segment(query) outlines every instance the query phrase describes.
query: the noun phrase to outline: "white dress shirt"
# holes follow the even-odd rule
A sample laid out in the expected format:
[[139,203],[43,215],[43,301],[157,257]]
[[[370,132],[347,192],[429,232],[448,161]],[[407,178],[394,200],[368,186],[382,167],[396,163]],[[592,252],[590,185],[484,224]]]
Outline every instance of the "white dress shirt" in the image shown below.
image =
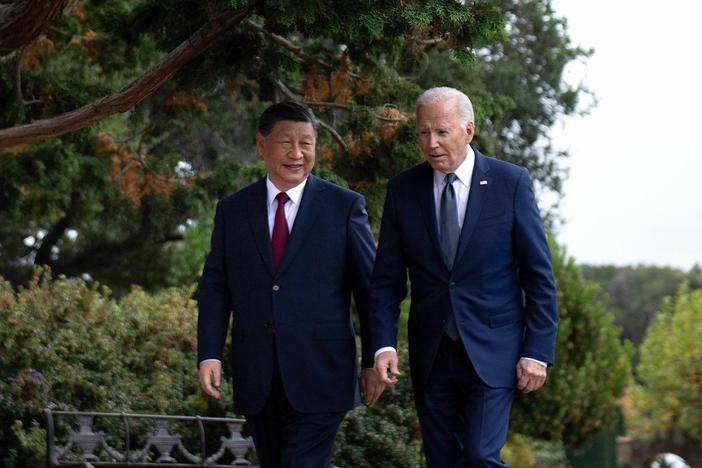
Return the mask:
[[[307,177],[300,184],[285,192],[291,200],[285,205],[285,215],[289,234],[291,231],[298,211],[304,188],[306,184]],[[266,179],[269,235],[272,238],[275,216],[277,210],[278,204],[276,197],[281,191],[271,181],[268,177]]]

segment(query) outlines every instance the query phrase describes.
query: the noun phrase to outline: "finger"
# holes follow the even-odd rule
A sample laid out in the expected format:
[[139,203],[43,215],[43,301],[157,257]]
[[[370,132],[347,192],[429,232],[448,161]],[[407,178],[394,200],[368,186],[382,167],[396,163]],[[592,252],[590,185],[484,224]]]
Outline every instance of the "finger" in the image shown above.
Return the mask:
[[219,369],[213,369],[212,371],[214,378],[213,377],[214,386],[216,387],[220,387],[221,381],[221,373]]
[[519,377],[518,383],[518,387],[519,391],[526,393],[528,393],[529,377],[526,375],[522,375],[520,379]]
[[398,376],[401,374],[399,369],[398,366],[398,360],[396,356],[395,357],[395,358],[390,360],[390,370],[394,375]]
[[380,358],[377,363],[375,368],[377,372],[379,378],[381,382],[385,385],[394,385],[397,380],[394,376],[388,373],[388,369],[391,363],[384,359],[380,360]]
[[373,388],[369,389],[367,394],[366,392],[366,406],[373,406],[373,403],[378,399],[378,395],[376,391],[374,386]]
[[214,378],[214,373],[212,369],[205,369],[201,374],[200,383],[201,381],[201,386],[204,392],[208,395],[218,399],[220,397],[220,393],[212,386],[212,382]]

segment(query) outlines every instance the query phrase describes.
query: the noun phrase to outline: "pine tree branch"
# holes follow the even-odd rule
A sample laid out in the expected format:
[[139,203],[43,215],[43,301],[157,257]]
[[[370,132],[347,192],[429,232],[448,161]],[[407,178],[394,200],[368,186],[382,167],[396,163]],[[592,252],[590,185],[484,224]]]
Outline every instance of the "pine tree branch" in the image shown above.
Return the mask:
[[27,45],[46,30],[49,25],[63,10],[70,0],[17,0],[10,2],[0,2],[0,52],[8,52],[19,49]]
[[267,30],[262,26],[252,20],[248,19],[244,22],[268,38],[274,43],[281,46],[306,62],[314,64],[329,70],[334,70],[333,66],[316,57],[311,56],[303,51],[302,47],[295,45],[287,39],[271,32]]
[[90,124],[115,114],[125,112],[157,90],[187,63],[200,54],[234,25],[242,21],[251,12],[251,6],[234,11],[228,11],[211,20],[153,66],[140,77],[118,92],[99,99],[92,103],[52,118],[44,119],[28,124],[0,130],[0,149],[47,139],[80,129]]

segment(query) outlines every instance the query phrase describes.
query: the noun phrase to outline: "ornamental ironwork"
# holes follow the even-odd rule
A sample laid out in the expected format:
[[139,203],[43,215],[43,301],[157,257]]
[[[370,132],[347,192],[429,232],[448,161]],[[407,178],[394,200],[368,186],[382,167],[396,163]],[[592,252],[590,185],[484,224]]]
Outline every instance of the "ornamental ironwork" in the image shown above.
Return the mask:
[[[124,466],[139,467],[156,466],[229,468],[234,465],[252,466],[249,457],[255,453],[252,438],[241,435],[245,419],[127,413],[60,411],[45,409],[47,433],[47,468],[70,467]],[[172,432],[171,426],[177,422],[190,429],[191,436],[187,438]],[[207,451],[207,441],[213,441],[213,432],[225,433],[223,426],[227,429],[228,435],[220,435],[216,449]],[[111,429],[95,431],[97,419],[102,427]],[[198,443],[191,443],[196,434]],[[190,449],[185,447],[190,440]],[[118,425],[122,430],[116,430]]]

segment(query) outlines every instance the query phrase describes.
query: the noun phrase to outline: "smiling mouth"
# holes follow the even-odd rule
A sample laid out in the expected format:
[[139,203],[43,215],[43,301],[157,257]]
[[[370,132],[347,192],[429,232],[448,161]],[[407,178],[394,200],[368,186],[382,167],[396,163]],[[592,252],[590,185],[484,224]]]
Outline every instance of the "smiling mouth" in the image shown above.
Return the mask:
[[298,169],[302,168],[304,166],[301,164],[284,164],[284,167],[295,170]]

